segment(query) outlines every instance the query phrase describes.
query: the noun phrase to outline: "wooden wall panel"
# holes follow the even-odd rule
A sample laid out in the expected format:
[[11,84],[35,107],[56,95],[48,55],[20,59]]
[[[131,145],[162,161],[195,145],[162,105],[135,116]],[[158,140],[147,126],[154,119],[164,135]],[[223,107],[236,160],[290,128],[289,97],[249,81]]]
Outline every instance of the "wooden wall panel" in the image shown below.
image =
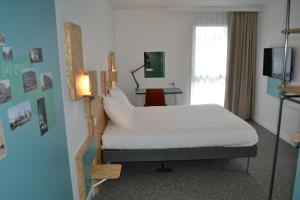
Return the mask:
[[66,22],[68,23],[64,23],[64,37],[65,57],[67,69],[67,80],[68,90],[69,96],[72,101],[77,101],[80,97],[76,91],[76,78],[78,75],[82,75],[84,73],[83,64],[83,60],[82,39],[81,30],[80,26],[70,22]]

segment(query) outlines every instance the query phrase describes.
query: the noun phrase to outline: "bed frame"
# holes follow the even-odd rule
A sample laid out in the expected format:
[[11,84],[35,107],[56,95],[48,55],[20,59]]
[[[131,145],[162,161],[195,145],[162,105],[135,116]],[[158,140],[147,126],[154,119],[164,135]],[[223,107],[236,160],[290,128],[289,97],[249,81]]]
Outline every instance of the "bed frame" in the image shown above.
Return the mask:
[[214,159],[224,159],[243,158],[255,157],[257,153],[257,145],[249,147],[211,147],[189,148],[162,149],[156,149],[150,150],[146,149],[134,150],[103,150],[103,160],[110,163],[117,162],[127,162],[150,161],[163,161],[186,160]]
[[[95,136],[97,141],[97,150],[99,150],[98,158],[102,160],[107,163],[131,162],[150,161],[159,161],[190,160],[213,159],[224,159],[243,158],[247,158],[247,165],[246,170],[248,174],[249,171],[249,165],[251,157],[256,157],[257,153],[257,145],[252,146],[248,147],[212,147],[190,148],[168,149],[158,149],[148,150],[144,149],[134,150],[122,150],[106,149],[102,150],[102,135],[105,127],[101,127],[100,131],[97,132]],[[109,73],[108,79],[105,71],[101,71],[101,81],[102,95],[107,95],[111,86],[116,84],[117,79],[115,74],[116,70],[114,64],[109,68],[108,75]],[[103,106],[102,98],[97,96],[92,102],[92,109],[94,120],[106,126],[108,119],[104,111]],[[114,63],[114,57],[112,57],[112,61],[110,62]],[[97,127],[94,129],[99,130]]]

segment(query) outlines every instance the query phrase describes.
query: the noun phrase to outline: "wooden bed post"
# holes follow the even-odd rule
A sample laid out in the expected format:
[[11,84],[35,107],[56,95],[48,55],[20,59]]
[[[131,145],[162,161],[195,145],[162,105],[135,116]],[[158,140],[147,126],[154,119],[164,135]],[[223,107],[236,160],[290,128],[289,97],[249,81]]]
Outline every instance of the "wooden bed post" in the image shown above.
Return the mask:
[[112,52],[111,52],[108,57],[108,80],[109,88],[111,88],[111,87],[116,85],[117,79],[117,74],[115,62],[115,54]]
[[109,92],[108,89],[109,91],[109,86],[108,86],[106,71],[102,71],[100,72],[101,86],[101,91],[102,95],[106,96],[106,94],[107,96]]
[[101,155],[102,149],[102,134],[107,124],[108,120],[108,118],[104,110],[103,103],[103,98],[101,97],[96,97],[96,98],[92,100],[91,107],[91,112],[93,119],[94,133],[94,137],[96,141],[96,155],[95,160],[97,164],[101,164],[103,163],[102,158],[102,153]]
[[98,96],[97,76],[97,72],[95,71],[88,71],[90,72],[85,72],[85,74],[89,75],[90,84],[91,96],[85,97],[83,97],[84,102],[84,106],[87,120],[88,134],[91,136],[93,136],[94,131],[93,118],[91,111],[91,101],[94,97]]

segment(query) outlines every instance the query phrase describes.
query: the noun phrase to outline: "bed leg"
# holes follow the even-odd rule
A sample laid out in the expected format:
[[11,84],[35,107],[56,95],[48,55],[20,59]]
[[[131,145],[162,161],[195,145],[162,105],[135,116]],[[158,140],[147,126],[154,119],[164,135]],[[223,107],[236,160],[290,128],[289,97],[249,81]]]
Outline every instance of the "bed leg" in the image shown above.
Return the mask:
[[161,161],[161,168],[156,169],[157,172],[170,172],[173,170],[170,168],[166,168],[165,166],[165,162],[163,161]]
[[248,157],[247,160],[247,164],[246,173],[249,174],[250,174],[249,170],[250,166],[250,157]]

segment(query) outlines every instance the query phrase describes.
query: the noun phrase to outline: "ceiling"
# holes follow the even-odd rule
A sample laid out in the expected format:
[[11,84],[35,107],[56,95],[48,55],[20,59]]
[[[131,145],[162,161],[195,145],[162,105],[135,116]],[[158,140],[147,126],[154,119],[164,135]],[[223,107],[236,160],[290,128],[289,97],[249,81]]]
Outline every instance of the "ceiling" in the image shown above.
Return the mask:
[[258,6],[263,5],[272,0],[112,0],[113,8],[116,9],[142,9],[159,8],[180,7],[204,6]]

